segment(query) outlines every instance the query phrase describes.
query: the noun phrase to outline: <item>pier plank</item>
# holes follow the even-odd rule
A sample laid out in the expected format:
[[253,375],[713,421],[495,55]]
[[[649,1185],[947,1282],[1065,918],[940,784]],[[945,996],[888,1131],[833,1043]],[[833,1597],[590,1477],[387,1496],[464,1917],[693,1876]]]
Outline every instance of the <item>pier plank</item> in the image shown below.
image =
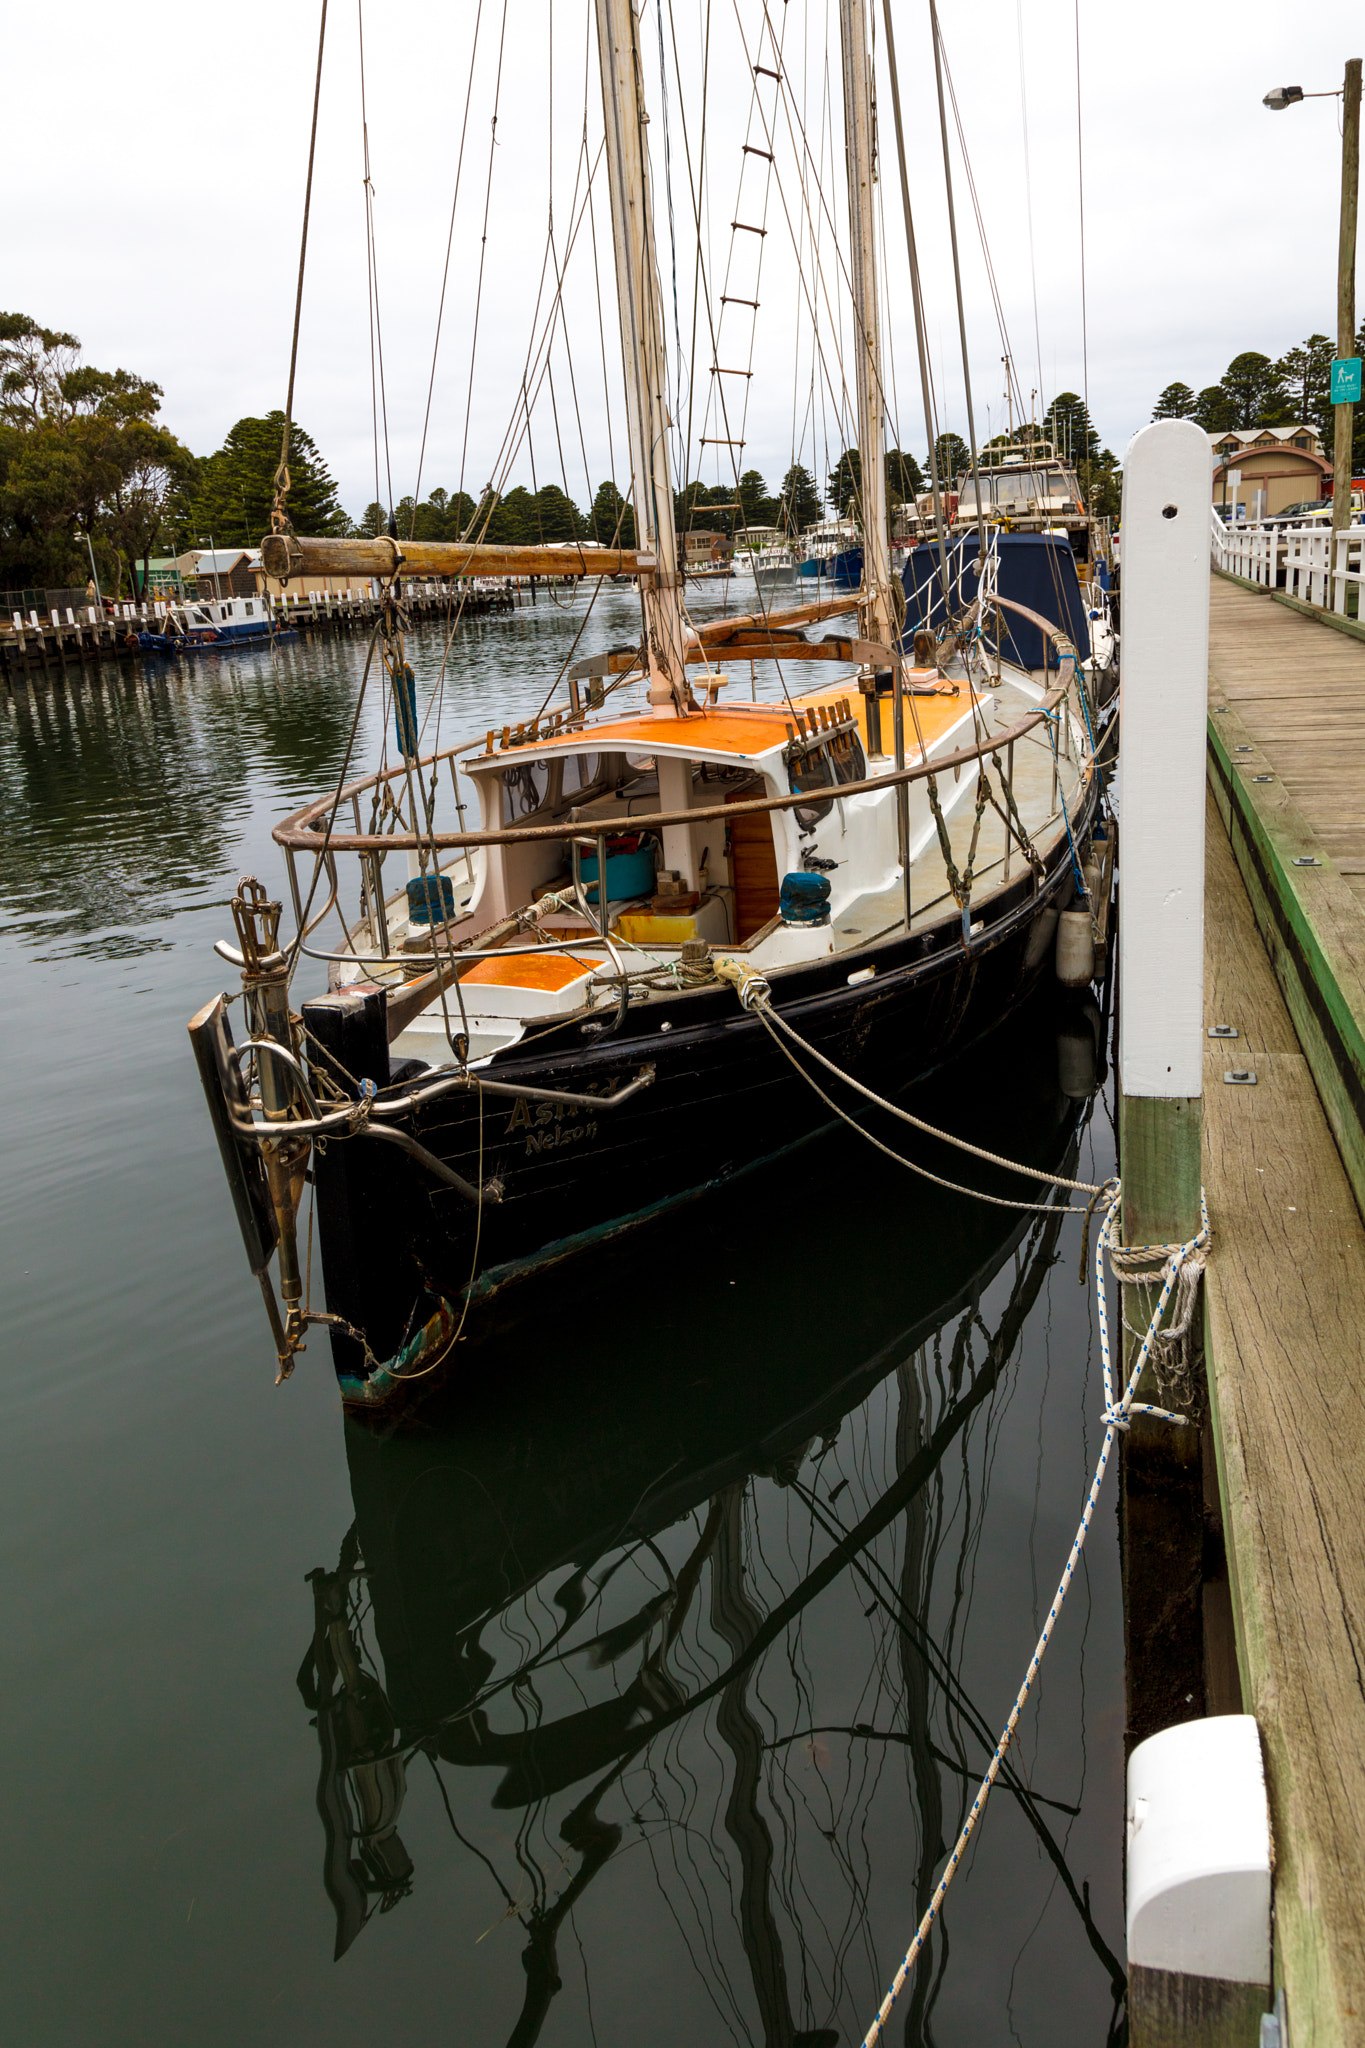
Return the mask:
[[[1262,1730],[1274,1829],[1276,1979],[1286,1987],[1291,2038],[1320,2045],[1365,2043],[1365,1519],[1360,1515],[1358,1462],[1365,1431],[1365,1228],[1267,955],[1218,811],[1208,827],[1206,1017],[1245,1030],[1246,1051],[1234,1061],[1226,1044],[1209,1041],[1205,1059],[1204,1174],[1215,1235],[1205,1288],[1208,1373],[1244,1698]],[[1224,1085],[1223,1069],[1250,1063],[1259,1076],[1255,1088]]]

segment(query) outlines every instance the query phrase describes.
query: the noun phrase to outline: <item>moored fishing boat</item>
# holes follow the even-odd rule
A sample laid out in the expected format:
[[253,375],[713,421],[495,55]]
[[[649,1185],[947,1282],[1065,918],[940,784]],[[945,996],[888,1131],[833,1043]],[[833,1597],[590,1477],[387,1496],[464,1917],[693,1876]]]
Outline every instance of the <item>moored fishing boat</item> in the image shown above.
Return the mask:
[[[1049,967],[1058,917],[1086,893],[1087,855],[1102,798],[1071,592],[1037,610],[995,589],[906,634],[889,567],[876,278],[872,268],[870,87],[863,0],[844,0],[843,27],[862,477],[860,584],[805,606],[691,626],[684,610],[668,459],[663,334],[633,0],[598,0],[597,16],[638,550],[296,538],[283,517],[262,546],[265,570],[282,581],[344,569],[377,578],[385,595],[376,666],[393,716],[397,758],[347,780],[275,829],[288,866],[296,936],[280,939],[282,904],[249,879],[233,903],[238,945],[217,948],[241,970],[249,1035],[234,1046],[220,997],[190,1025],[250,1259],[266,1293],[283,1373],[315,1323],[329,1327],[344,1398],[362,1406],[390,1399],[448,1359],[472,1307],[516,1277],[797,1145],[835,1112],[818,1060],[891,1089],[922,1079],[1008,1014]],[[642,594],[640,644],[565,664],[566,696],[531,720],[423,752],[414,678],[403,648],[407,575],[633,574]],[[299,1255],[299,1209],[311,1184],[329,1307],[310,1309]],[[779,702],[723,702],[730,663],[776,663]],[[290,982],[306,961],[326,968],[328,990],[292,1008]],[[854,630],[813,641],[804,630],[856,610]],[[1002,620],[1028,626],[1036,643],[1027,656],[1008,639]],[[608,708],[609,693],[643,688],[643,708]],[[813,688],[794,679],[807,662],[834,676]],[[266,1270],[277,1255],[281,1309]],[[339,864],[358,862],[358,894]]]

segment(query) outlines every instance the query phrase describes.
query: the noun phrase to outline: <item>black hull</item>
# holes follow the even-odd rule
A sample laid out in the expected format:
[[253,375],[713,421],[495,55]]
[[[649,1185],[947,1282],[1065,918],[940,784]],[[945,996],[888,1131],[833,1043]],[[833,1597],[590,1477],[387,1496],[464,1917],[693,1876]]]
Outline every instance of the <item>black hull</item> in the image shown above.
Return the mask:
[[[481,1161],[479,1098],[457,1092],[419,1111],[408,1127],[419,1143],[471,1183],[499,1181],[503,1199],[477,1207],[399,1149],[357,1139],[330,1143],[315,1160],[318,1229],[329,1310],[366,1335],[373,1360],[393,1360],[440,1308],[487,1296],[520,1274],[565,1256],[799,1145],[831,1120],[831,1112],[773,1043],[764,1025],[741,1010],[733,988],[721,985],[627,1014],[620,1030],[587,1037],[577,1024],[524,1044],[491,1066],[489,1078],[545,1089],[609,1095],[651,1068],[654,1079],[627,1102],[597,1113],[484,1095]],[[844,1070],[890,1094],[930,1078],[946,1060],[1007,1018],[1052,965],[1052,916],[1074,886],[1070,852],[1064,845],[1040,884],[1028,870],[972,907],[982,924],[967,947],[957,917],[781,975],[774,984],[773,1003],[803,1036]],[[346,1395],[363,1400],[379,1389],[356,1342],[334,1330],[334,1360]],[[366,1073],[362,1047],[340,1044],[328,1019],[333,1046],[352,1073]],[[793,1160],[794,1213],[809,1194]],[[1072,824],[1079,843],[1093,821],[1089,806]],[[876,977],[850,988],[848,974],[870,965]],[[941,1106],[944,1122],[955,1122],[952,1101]]]

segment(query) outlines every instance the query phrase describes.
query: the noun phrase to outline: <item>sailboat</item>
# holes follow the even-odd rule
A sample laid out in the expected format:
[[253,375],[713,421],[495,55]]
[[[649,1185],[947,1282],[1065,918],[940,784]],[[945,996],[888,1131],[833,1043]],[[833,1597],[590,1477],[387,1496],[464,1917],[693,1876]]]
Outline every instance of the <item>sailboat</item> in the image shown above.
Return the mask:
[[[237,939],[216,947],[242,974],[248,1037],[234,1044],[221,996],[189,1025],[250,1265],[260,1280],[283,1375],[315,1324],[328,1328],[344,1401],[360,1408],[402,1399],[406,1383],[448,1366],[472,1308],[522,1276],[800,1144],[832,1115],[828,1073],[815,1088],[815,1058],[892,1090],[922,1079],[1009,1014],[1050,967],[1059,914],[1087,896],[1088,862],[1103,803],[1086,684],[1069,615],[984,590],[928,631],[905,633],[888,551],[867,0],[841,0],[852,321],[861,471],[862,582],[856,591],[692,626],[687,617],[673,506],[663,320],[637,0],[595,0],[637,548],[501,548],[482,541],[319,540],[274,530],[261,545],[269,575],[372,574],[387,592],[379,646],[398,755],[305,806],[278,826],[296,932],[281,936],[282,900],[248,877],[232,903]],[[564,697],[535,718],[424,752],[403,641],[405,577],[564,574],[634,577],[642,602],[639,645],[568,665]],[[309,1308],[299,1248],[301,1206],[312,1187],[328,1308]],[[775,704],[727,700],[732,666],[777,662],[784,694]],[[292,1007],[290,981],[305,962],[326,964],[328,992]],[[984,629],[1007,617],[1026,630],[1023,651]],[[841,612],[857,615],[842,632],[809,635]],[[801,1048],[776,1043],[776,1018]],[[606,701],[629,686],[633,709]]]

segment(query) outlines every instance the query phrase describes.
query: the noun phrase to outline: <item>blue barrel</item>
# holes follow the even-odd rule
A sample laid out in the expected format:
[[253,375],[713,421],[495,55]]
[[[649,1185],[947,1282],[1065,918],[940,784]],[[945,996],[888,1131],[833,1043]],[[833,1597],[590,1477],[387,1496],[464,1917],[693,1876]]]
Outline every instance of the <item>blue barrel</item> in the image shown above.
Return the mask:
[[410,878],[406,884],[409,925],[424,926],[436,922],[449,920],[454,910],[453,882],[447,876],[427,875]]
[[798,871],[785,874],[781,884],[779,906],[780,916],[785,923],[821,925],[829,922],[830,883],[823,874]]

